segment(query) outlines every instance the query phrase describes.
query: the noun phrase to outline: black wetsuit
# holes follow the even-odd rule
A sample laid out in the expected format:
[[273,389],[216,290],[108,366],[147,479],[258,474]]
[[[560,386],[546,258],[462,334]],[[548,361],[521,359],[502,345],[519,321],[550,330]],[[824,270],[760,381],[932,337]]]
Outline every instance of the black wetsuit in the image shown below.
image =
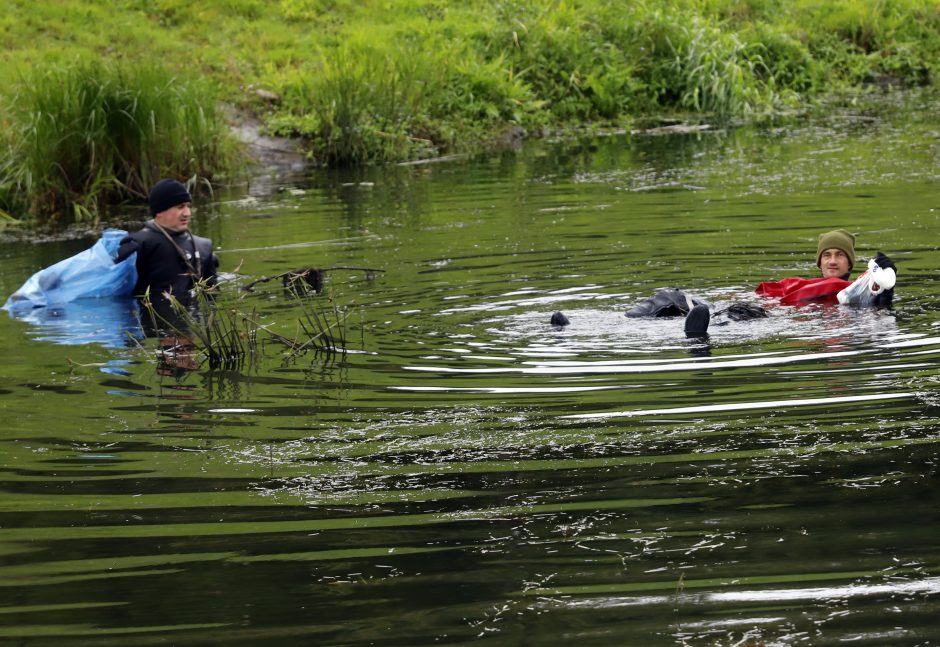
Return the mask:
[[149,290],[151,302],[162,317],[170,314],[169,303],[163,294],[168,292],[186,307],[194,305],[191,294],[195,281],[204,281],[210,286],[215,285],[218,261],[212,250],[212,240],[192,235],[189,231],[175,232],[160,227],[152,220],[148,220],[142,229],[125,237],[121,242],[114,261],[118,263],[137,251],[136,265],[138,279],[133,291],[134,296],[143,296]]

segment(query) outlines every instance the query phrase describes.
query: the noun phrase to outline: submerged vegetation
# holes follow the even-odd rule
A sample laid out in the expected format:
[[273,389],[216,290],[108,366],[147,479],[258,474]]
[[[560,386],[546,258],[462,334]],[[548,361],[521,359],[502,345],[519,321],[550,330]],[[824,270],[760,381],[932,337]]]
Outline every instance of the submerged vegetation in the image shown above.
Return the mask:
[[345,357],[347,349],[347,309],[338,305],[332,295],[323,295],[298,282],[285,284],[284,293],[290,305],[300,309],[292,323],[263,322],[255,307],[248,302],[244,291],[218,291],[202,283],[194,285],[195,302],[189,307],[171,296],[169,302],[172,311],[162,316],[146,294],[142,304],[148,316],[163,332],[160,345],[161,363],[190,370],[206,364],[209,369],[238,370],[259,363],[268,345],[280,348],[283,365],[291,364],[309,353],[322,361]]
[[[174,0],[122,0],[111,4],[74,0],[14,0],[0,24],[6,45],[0,70],[7,110],[2,120],[6,143],[0,168],[0,209],[19,217],[74,219],[89,217],[100,204],[137,195],[156,174],[209,178],[232,162],[216,103],[223,100],[261,117],[270,133],[301,138],[314,161],[332,166],[391,162],[500,145],[528,134],[581,125],[628,126],[641,117],[693,113],[710,120],[752,118],[805,107],[817,96],[858,89],[928,85],[936,82],[935,61],[940,60],[940,0],[687,0],[619,2],[612,0],[471,0],[465,3],[425,0],[351,2],[344,0],[207,0],[193,5]],[[205,85],[178,80],[196,76],[207,79]]]

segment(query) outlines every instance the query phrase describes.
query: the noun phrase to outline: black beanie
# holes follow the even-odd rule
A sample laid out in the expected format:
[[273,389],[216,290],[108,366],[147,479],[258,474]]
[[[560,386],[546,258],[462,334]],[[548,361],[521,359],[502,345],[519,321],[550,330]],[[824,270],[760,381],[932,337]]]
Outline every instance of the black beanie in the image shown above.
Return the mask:
[[154,185],[150,192],[148,200],[149,204],[149,208],[151,216],[158,214],[170,208],[186,202],[192,202],[191,196],[183,184],[173,179],[162,179]]

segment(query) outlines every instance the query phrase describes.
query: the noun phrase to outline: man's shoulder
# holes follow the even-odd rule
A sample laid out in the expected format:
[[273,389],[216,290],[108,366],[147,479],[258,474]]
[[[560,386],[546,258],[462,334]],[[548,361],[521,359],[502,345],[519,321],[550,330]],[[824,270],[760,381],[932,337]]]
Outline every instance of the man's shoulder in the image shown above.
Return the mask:
[[204,249],[212,249],[213,245],[212,240],[208,238],[195,235],[196,234],[191,234],[194,244],[197,248]]
[[136,231],[129,233],[125,239],[129,238],[138,242],[144,242],[152,239],[155,240],[161,237],[153,220],[149,220],[144,223],[142,227]]

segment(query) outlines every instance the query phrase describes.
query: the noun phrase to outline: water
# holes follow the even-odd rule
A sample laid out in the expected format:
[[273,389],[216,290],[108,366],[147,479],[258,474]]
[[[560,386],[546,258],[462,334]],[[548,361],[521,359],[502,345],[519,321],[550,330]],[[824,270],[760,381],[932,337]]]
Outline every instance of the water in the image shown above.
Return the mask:
[[[116,345],[107,317],[77,316],[76,334],[96,342],[74,345],[63,322],[0,320],[3,353],[0,503],[0,637],[10,644],[373,644],[794,645],[940,645],[940,548],[937,541],[939,339],[937,275],[938,106],[930,98],[913,100],[913,109],[845,115],[775,129],[719,131],[667,137],[615,137],[533,144],[518,155],[283,180],[279,191],[234,192],[197,215],[197,231],[215,239],[224,268],[247,281],[301,267],[358,266],[385,271],[331,270],[327,285],[336,303],[349,308],[349,354],[339,358],[305,356],[285,364],[272,344],[259,363],[233,371],[169,371],[157,364],[152,340],[143,349]],[[757,281],[812,274],[816,235],[837,226],[858,232],[860,260],[885,250],[900,266],[895,311],[770,307],[770,318],[712,328],[708,340],[686,340],[679,320],[627,320],[621,313],[658,287],[681,286],[717,306],[754,297]],[[0,292],[11,293],[31,272],[89,244],[77,242],[0,246]],[[272,280],[244,298],[266,325],[292,331],[299,313]],[[562,331],[547,324],[553,310],[563,310],[573,323]]]

